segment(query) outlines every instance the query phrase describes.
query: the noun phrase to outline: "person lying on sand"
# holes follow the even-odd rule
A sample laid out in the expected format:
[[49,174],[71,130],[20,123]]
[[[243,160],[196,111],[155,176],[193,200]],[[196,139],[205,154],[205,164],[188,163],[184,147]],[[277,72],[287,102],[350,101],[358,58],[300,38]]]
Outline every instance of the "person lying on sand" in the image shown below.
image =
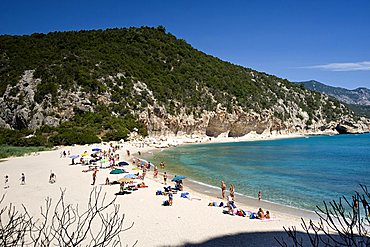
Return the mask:
[[138,186],[137,184],[137,188],[147,188],[148,186],[147,187],[143,181],[142,184],[141,182]]

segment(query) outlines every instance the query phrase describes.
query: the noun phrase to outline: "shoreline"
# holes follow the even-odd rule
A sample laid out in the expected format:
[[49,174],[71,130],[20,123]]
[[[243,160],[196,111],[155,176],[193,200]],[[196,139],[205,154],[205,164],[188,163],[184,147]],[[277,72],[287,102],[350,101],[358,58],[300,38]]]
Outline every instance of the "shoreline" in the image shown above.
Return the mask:
[[[319,218],[316,213],[317,212],[306,209],[291,206],[277,203],[263,199],[260,201],[256,198],[236,192],[235,194],[236,196],[235,202],[238,208],[248,209],[252,208],[256,209],[261,208],[269,210],[271,212],[277,212],[279,216],[280,214],[288,215],[293,215],[296,217],[315,220]],[[188,178],[184,180],[184,192],[188,192],[191,194],[195,194],[199,197],[203,198],[207,198],[209,202],[220,202],[227,203],[226,199],[221,199],[221,188],[212,185]],[[166,171],[167,174],[170,181],[175,175],[170,172]],[[147,178],[153,181],[157,182],[159,181],[154,179],[151,177]],[[228,194],[230,190],[226,190],[226,197]],[[164,173],[165,169],[162,169],[160,173]],[[145,157],[146,160],[150,161],[150,158]],[[153,171],[150,171],[149,175],[152,175]],[[145,156],[145,153],[141,154]]]
[[[313,218],[303,211],[277,205],[264,201],[259,202],[255,199],[242,196],[236,194],[236,206],[246,211],[256,212],[260,206],[271,211],[272,220],[257,220],[246,217],[234,216],[223,213],[224,208],[207,206],[209,202],[220,202],[220,190],[199,183],[190,179],[184,181],[184,191],[189,192],[192,199],[185,199],[180,197],[181,192],[174,195],[174,204],[170,207],[162,206],[162,202],[169,198],[165,196],[156,196],[156,191],[164,187],[162,175],[153,179],[153,168],[147,175],[144,181],[148,188],[143,188],[123,196],[114,196],[120,190],[118,185],[104,185],[107,177],[112,181],[118,179],[120,175],[110,175],[110,169],[98,169],[96,185],[91,185],[92,177],[92,172],[82,172],[88,166],[76,165],[71,165],[71,159],[65,158],[60,158],[60,152],[65,149],[73,154],[81,154],[85,151],[97,147],[107,147],[103,143],[88,145],[77,145],[65,147],[59,147],[55,150],[42,152],[38,155],[8,158],[1,164],[2,170],[0,175],[9,175],[9,182],[10,188],[0,188],[0,192],[6,195],[1,205],[6,207],[10,203],[20,209],[25,205],[29,213],[36,218],[40,218],[40,206],[44,206],[45,198],[51,198],[55,203],[60,195],[60,190],[65,190],[68,203],[86,206],[91,188],[100,188],[106,195],[108,201],[115,198],[125,216],[125,226],[129,226],[134,223],[133,227],[122,234],[123,244],[134,245],[137,240],[137,246],[178,246],[213,243],[213,245],[224,245],[243,246],[246,240],[253,246],[278,246],[274,237],[287,237],[283,227],[295,226],[301,232],[301,217]],[[121,161],[129,161],[130,165],[123,168],[132,174],[138,172],[130,161],[140,152],[144,155],[161,150],[151,145],[138,145],[134,142],[124,142],[118,152]],[[47,183],[51,170],[57,175],[57,182],[53,184]],[[18,179],[23,171],[26,175],[26,185],[20,185]],[[171,181],[172,176],[168,176],[168,184],[174,185]],[[127,155],[126,150],[130,150],[131,156]],[[228,241],[230,236],[232,236],[232,242]],[[160,169],[160,174],[165,170]],[[142,234],[144,228],[146,234]]]
[[[307,209],[290,206],[265,200],[258,201],[258,199],[253,197],[236,192],[237,197],[236,204],[242,208],[243,206],[247,208],[250,207],[260,208],[258,207],[266,208],[272,211],[278,212],[279,214],[292,215],[313,220],[318,219],[316,212]],[[283,139],[298,138],[306,138],[310,136],[330,135],[331,134],[316,133],[314,134],[289,134],[269,136],[259,136],[236,138],[225,137],[223,138],[212,138],[211,140],[204,142],[195,142],[178,144],[179,146],[190,145],[227,143],[259,141],[271,141]],[[216,186],[199,181],[194,180],[190,178],[185,180],[185,187],[202,197],[207,197],[211,200],[218,202],[222,201],[220,188]],[[177,147],[159,148],[154,147],[142,152],[141,155],[145,160],[151,161],[149,156],[156,155],[154,154],[163,150],[176,148]],[[170,172],[166,171],[170,179],[175,175]],[[159,169],[160,172],[163,172],[167,169]],[[230,193],[227,189],[226,193]],[[140,158],[135,156],[135,158],[141,159]]]

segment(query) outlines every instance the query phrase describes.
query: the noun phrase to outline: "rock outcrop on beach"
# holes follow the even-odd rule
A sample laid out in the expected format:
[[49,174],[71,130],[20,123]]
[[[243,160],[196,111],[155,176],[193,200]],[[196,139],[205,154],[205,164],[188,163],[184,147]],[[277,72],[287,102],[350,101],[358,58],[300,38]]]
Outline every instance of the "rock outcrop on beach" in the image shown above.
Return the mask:
[[196,135],[240,137],[250,133],[262,134],[277,133],[340,133],[365,132],[369,130],[369,121],[365,118],[359,118],[343,104],[325,95],[305,89],[304,87],[277,77],[225,62],[196,50],[184,41],[166,32],[163,27],[153,28],[144,27],[137,28],[71,32],[58,32],[47,34],[34,34],[30,36],[0,36],[0,108],[0,127],[12,129],[29,129],[56,142],[70,138],[66,135],[57,137],[61,130],[75,129],[75,133],[103,138],[124,138],[130,132],[138,128],[142,135],[144,128],[149,136]]

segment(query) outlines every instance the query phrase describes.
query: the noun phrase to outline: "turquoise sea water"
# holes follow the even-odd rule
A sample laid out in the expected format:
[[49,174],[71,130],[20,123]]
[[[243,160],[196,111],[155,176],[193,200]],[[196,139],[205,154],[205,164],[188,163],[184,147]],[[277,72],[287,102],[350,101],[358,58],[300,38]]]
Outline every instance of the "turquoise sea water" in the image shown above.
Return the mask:
[[228,187],[233,183],[238,193],[256,198],[258,191],[262,191],[262,199],[281,204],[311,210],[315,210],[315,205],[322,205],[323,200],[327,201],[337,199],[342,195],[351,196],[355,190],[360,191],[360,183],[370,186],[370,134],[357,135],[315,136],[305,138],[284,139],[280,140],[245,142],[188,145],[162,151],[146,157],[151,161],[158,164],[163,160],[167,165],[166,170],[174,174],[184,175],[193,180],[219,187],[221,179],[225,181]]

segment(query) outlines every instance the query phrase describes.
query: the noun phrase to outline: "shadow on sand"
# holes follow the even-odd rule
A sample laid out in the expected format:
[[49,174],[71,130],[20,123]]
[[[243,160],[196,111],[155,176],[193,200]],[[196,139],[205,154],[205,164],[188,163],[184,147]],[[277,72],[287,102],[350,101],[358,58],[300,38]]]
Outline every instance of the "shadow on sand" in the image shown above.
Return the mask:
[[[285,231],[274,232],[259,232],[243,233],[231,235],[227,235],[214,238],[208,240],[200,243],[186,243],[180,246],[191,247],[195,247],[200,246],[204,247],[225,246],[258,246],[256,247],[263,246],[280,246],[278,242],[274,239],[277,238],[281,242],[282,237],[288,245],[286,246],[294,246],[294,244],[288,237]],[[302,232],[297,232],[298,239],[302,239],[304,242],[304,246],[312,246],[309,242],[306,234]]]

